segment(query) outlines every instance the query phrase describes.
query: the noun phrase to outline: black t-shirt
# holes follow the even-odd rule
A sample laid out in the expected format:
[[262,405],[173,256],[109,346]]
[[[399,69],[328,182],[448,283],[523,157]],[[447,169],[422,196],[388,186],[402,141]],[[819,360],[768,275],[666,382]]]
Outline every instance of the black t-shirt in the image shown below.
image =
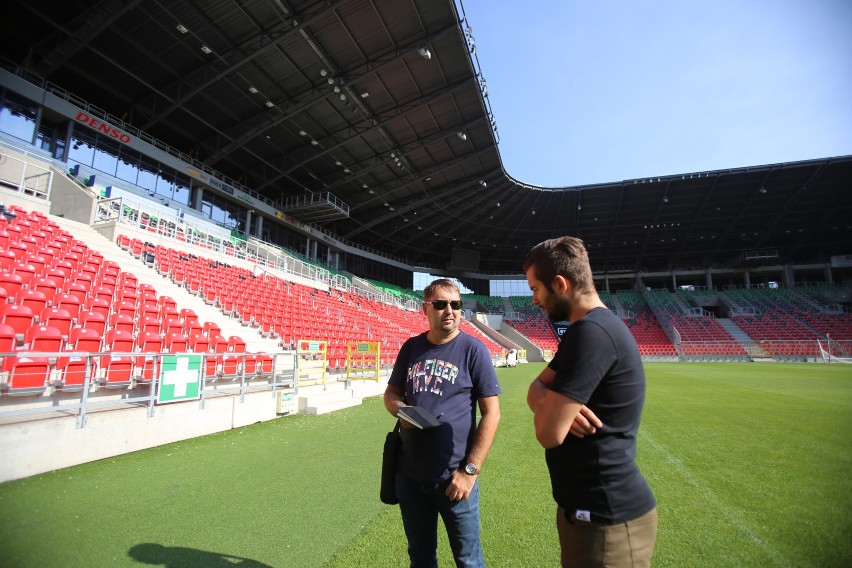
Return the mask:
[[454,339],[442,345],[435,345],[428,341],[426,332],[408,339],[401,348],[388,383],[403,388],[405,404],[423,407],[437,417],[440,423],[438,427],[425,430],[401,429],[403,443],[399,465],[400,469],[410,477],[423,483],[439,483],[448,479],[466,457],[474,438],[476,427],[477,401],[481,398],[500,395],[501,391],[489,352],[481,341],[461,331]]
[[545,454],[551,478],[554,499],[570,513],[588,512],[592,521],[610,524],[629,521],[650,511],[656,504],[650,488],[635,463],[637,434],[645,396],[645,379],[644,370],[636,342],[626,326],[612,311],[606,308],[596,308],[567,328],[554,358],[549,365],[557,374],[550,389],[585,404],[600,418],[604,425],[597,433],[580,439],[569,434],[560,446],[546,450]]

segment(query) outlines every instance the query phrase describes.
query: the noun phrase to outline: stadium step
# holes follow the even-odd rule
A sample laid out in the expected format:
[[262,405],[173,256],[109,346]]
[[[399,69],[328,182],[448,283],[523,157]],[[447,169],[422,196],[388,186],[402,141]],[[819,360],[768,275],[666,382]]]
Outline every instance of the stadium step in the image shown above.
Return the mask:
[[298,408],[300,413],[318,415],[354,406],[360,405],[363,400],[363,396],[357,396],[353,390],[345,388],[344,383],[328,383],[325,391],[321,385],[300,388],[298,396]]

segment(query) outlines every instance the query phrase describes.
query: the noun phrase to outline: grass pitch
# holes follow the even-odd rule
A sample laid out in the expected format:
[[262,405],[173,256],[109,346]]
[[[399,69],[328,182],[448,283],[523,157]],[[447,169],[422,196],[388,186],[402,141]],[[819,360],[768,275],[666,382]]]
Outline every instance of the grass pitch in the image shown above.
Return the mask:
[[[379,399],[369,399],[362,406],[322,416],[294,416],[62,470],[0,485],[0,565],[20,567],[159,566],[340,567],[407,566],[406,545],[397,508],[378,502],[378,476],[382,440],[392,424]],[[660,522],[654,567],[713,566],[849,566],[852,560],[852,370],[847,365],[648,363],[648,394],[639,443],[639,463],[658,497]],[[542,449],[536,444],[525,399],[527,385],[541,365],[498,370],[504,393],[501,398],[502,420],[495,444],[481,476],[483,545],[489,567],[558,566],[558,551],[552,502]],[[442,567],[453,565],[446,539],[442,534],[438,552]]]

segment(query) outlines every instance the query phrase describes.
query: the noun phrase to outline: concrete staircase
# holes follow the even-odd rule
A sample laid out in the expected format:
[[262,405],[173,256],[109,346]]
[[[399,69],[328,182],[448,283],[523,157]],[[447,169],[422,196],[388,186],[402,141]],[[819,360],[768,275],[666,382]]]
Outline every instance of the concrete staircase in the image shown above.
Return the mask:
[[722,327],[729,332],[736,341],[742,346],[755,362],[769,362],[773,361],[769,354],[752,338],[730,318],[718,318],[717,320]]
[[753,342],[752,338],[730,318],[718,318],[717,320],[721,326],[731,334],[734,339],[741,343],[749,342]]
[[364,398],[383,395],[387,384],[387,373],[385,373],[378,382],[369,380],[353,380],[348,383],[341,377],[337,379],[330,378],[325,385],[319,384],[301,387],[298,390],[298,413],[317,415],[323,414],[362,404]]

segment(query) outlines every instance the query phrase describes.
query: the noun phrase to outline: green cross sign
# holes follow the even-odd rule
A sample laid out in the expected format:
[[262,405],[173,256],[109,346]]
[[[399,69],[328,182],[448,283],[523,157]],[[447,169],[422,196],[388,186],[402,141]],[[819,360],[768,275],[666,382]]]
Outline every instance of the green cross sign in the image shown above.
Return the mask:
[[180,355],[176,356],[162,356],[161,361],[161,369],[157,401],[157,404],[197,399],[200,395],[201,369],[201,355]]

